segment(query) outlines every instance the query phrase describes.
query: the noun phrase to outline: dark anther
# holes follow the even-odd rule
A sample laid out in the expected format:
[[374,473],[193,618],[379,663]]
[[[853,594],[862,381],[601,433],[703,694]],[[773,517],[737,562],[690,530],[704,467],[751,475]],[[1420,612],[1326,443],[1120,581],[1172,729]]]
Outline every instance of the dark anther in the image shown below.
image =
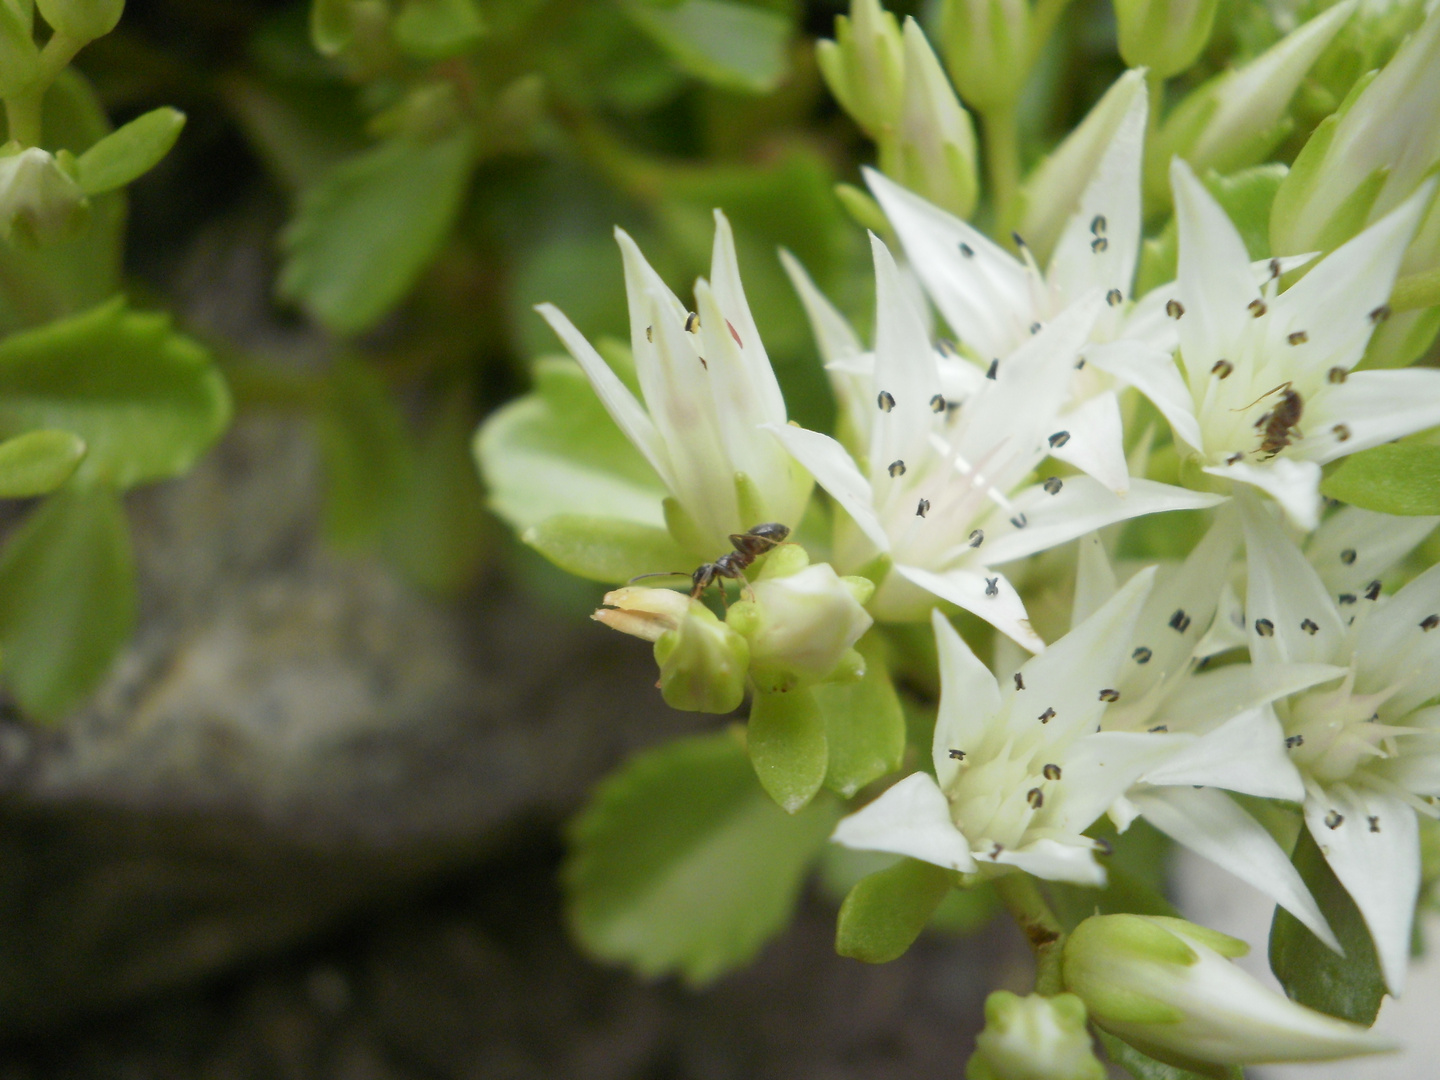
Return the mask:
[[877,404],[881,411],[888,413],[895,407],[895,400],[891,394],[887,391],[881,391],[877,396]]
[[653,343],[653,325],[646,327],[646,336],[648,342]]
[[992,860],[997,860],[1000,854],[1003,853],[1004,849],[1003,845],[999,842],[995,842],[989,854]]
[[1329,382],[1333,384],[1340,384],[1345,382],[1348,377],[1348,372],[1346,368],[1340,366],[1336,366],[1329,369],[1327,376]]
[[1091,244],[1092,252],[1097,254],[1105,252],[1108,247],[1108,239],[1104,237],[1097,237],[1092,240]]
[[1348,605],[1356,603],[1357,599],[1356,595],[1352,593],[1343,593],[1338,595],[1338,602],[1343,605]]
[[1016,672],[1013,677],[1016,690],[1020,691],[1025,689],[1025,686],[1022,672]]
[[1042,714],[1040,714],[1038,718],[1042,724],[1047,724],[1056,714],[1054,707],[1047,707]]
[[966,243],[962,241],[959,244],[959,249],[962,255],[967,258],[970,258],[974,256],[974,250]]
[[1339,423],[1332,428],[1332,431],[1338,441],[1342,442],[1350,440],[1351,435],[1351,431],[1347,424]]
[[1381,591],[1381,582],[1378,580],[1374,580],[1367,585],[1364,595],[1367,600],[1374,601],[1378,599]]
[[1069,432],[1063,430],[1052,434],[1048,438],[1048,443],[1051,448],[1059,448],[1064,446],[1069,440],[1070,436]]
[[1022,236],[1016,231],[1012,231],[1012,239],[1016,247],[1022,249],[1028,247]]
[[999,362],[998,358],[993,358],[987,370],[986,379],[995,380],[998,376],[998,368]]
[[947,404],[945,398],[940,393],[932,396],[929,403],[932,412],[939,413],[944,412]]
[[1160,724],[1147,729],[1147,733],[1168,733],[1168,725]]
[[1042,323],[1037,321],[1030,324],[1029,329],[1030,334],[1033,335],[1038,334],[1043,327]]
[[1348,548],[1341,551],[1340,556],[1341,562],[1345,565],[1353,565],[1357,557],[1356,549]]
[[975,529],[969,535],[968,542],[970,547],[977,548],[984,542],[984,535],[983,530]]
[[1056,764],[1045,764],[1042,771],[1044,777],[1048,780],[1057,781],[1061,779],[1062,773],[1061,767]]
[[1038,788],[1033,788],[1028,791],[1026,796],[1028,804],[1034,809],[1038,809],[1042,807],[1044,799],[1042,790]]
[[1432,614],[1428,616],[1419,624],[1421,629],[1426,632],[1434,629],[1440,625],[1440,614]]
[[1062,481],[1057,477],[1051,476],[1044,482],[1043,487],[1046,492],[1052,495],[1058,494],[1062,488]]
[[1017,529],[1022,529],[1027,526],[1028,520],[1025,514],[1021,513],[1010,519],[1010,523]]
[[1118,690],[1111,688],[1107,688],[1099,691],[1099,700],[1108,703],[1112,703],[1119,700],[1120,694]]
[[1217,376],[1222,380],[1228,377],[1233,371],[1233,364],[1229,361],[1225,359],[1220,359],[1212,367],[1211,374]]
[[1317,633],[1319,628],[1317,624],[1307,617],[1300,624],[1300,628],[1308,634],[1312,636]]
[[1308,342],[1308,333],[1303,330],[1290,333],[1287,337],[1287,342],[1293,346],[1302,344]]
[[1121,304],[1124,298],[1120,289],[1113,288],[1107,292],[1106,297],[1107,304],[1112,307]]
[[903,460],[897,459],[888,466],[888,473],[892,478],[902,476],[906,471],[906,467]]
[[1247,305],[1247,309],[1251,312],[1253,317],[1258,318],[1266,314],[1268,307],[1261,299],[1254,299]]
[[1332,809],[1327,814],[1324,819],[1326,826],[1332,830],[1336,829],[1343,823],[1344,819],[1343,815]]
[[992,598],[998,596],[998,577],[994,578],[985,578],[986,584],[985,595]]
[[948,752],[951,759],[959,761],[963,761],[966,756],[966,752],[958,749],[950,749]]
[[738,333],[731,322],[727,319],[725,320],[727,328],[739,348],[743,349],[743,343]]
[[1092,234],[1098,236],[1104,234],[1107,230],[1107,221],[1104,215],[1097,215],[1092,220],[1090,224],[1090,230]]
[[1389,318],[1392,309],[1387,305],[1383,304],[1373,309],[1369,314],[1369,318],[1372,323],[1377,324],[1384,321]]
[[1113,854],[1113,845],[1107,840],[1103,838],[1095,838],[1094,843],[1095,849],[1100,855],[1109,856]]
[[1378,816],[1370,815],[1367,818],[1370,833],[1380,833],[1380,820]]
[[1173,614],[1169,621],[1168,625],[1173,629],[1184,634],[1191,624],[1191,617],[1182,609],[1177,609]]
[[1304,736],[1299,734],[1290,736],[1285,739],[1285,747],[1288,749],[1298,748],[1304,744]]
[[1270,278],[1275,279],[1281,277],[1282,268],[1281,261],[1277,258],[1272,258],[1269,264]]
[[700,325],[700,318],[698,314],[694,312],[690,312],[687,316],[684,327],[687,332],[694,333],[698,332]]
[[1142,646],[1135,649],[1132,654],[1132,659],[1137,663],[1142,665],[1148,663],[1152,657],[1152,650],[1147,647]]
[[1262,637],[1273,637],[1274,633],[1274,625],[1269,619],[1261,618],[1255,621],[1255,629],[1258,635]]
[[1174,298],[1166,301],[1165,310],[1167,316],[1177,320],[1183,316],[1185,309],[1182,303]]
[[916,516],[924,518],[928,512],[931,505],[929,500],[921,498],[918,502]]

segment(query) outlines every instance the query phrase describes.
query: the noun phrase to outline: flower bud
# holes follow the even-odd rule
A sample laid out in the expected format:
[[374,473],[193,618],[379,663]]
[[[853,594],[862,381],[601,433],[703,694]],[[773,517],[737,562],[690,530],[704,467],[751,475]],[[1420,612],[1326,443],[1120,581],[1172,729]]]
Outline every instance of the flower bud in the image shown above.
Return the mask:
[[900,30],[894,15],[881,7],[878,0],[852,0],[850,17],[835,16],[836,41],[822,40],[817,43],[817,62],[829,88],[845,110],[872,139],[879,141],[896,125],[901,109],[904,64]]
[[962,97],[973,107],[983,112],[1015,105],[1028,75],[1032,61],[1030,8],[1027,0],[945,0],[941,10],[940,33],[948,70]]
[[932,202],[965,219],[973,211],[978,195],[975,134],[969,115],[961,105],[923,33],[913,18],[906,18],[903,35],[905,61],[903,99],[897,135],[889,148],[882,142],[882,167],[894,178]]
[[82,231],[88,219],[89,204],[78,184],[47,151],[34,147],[0,157],[0,232],[6,239],[29,245],[36,245],[70,238]]
[[1327,1060],[1394,1049],[1396,1045],[1365,1028],[1310,1010],[1268,989],[1230,961],[1249,950],[1244,942],[1180,919],[1122,914],[1093,916],[1081,923],[1065,942],[1062,965],[1065,988],[1082,999],[1095,1023],[1159,1060],[1183,1067],[1199,1062],[1224,1065]]
[[45,20],[55,31],[82,42],[87,42],[108,34],[117,25],[124,7],[124,0],[35,0],[35,5]]
[[1090,1036],[1086,1029],[1086,1010],[1083,1002],[1071,993],[1048,998],[1035,993],[1023,998],[1004,990],[989,994],[985,1004],[986,1027],[976,1039],[976,1050],[966,1067],[966,1080],[1105,1080],[1106,1069],[1094,1055]]
[[35,77],[38,71],[39,51],[33,37],[33,10],[20,0],[0,0],[0,96],[10,97],[23,90]]
[[1153,77],[1164,79],[1179,73],[1192,65],[1210,38],[1217,6],[1217,0],[1115,0],[1114,7],[1117,22],[1120,54],[1130,67],[1149,67]]
[[[840,578],[829,564],[816,564],[789,574],[757,581],[750,587],[754,597],[731,606],[726,623],[749,639],[751,674],[758,689],[768,693],[783,692],[831,678],[842,665],[846,674],[853,674],[852,647],[874,622],[862,605],[874,588],[864,578]],[[772,560],[786,549],[771,554]]]

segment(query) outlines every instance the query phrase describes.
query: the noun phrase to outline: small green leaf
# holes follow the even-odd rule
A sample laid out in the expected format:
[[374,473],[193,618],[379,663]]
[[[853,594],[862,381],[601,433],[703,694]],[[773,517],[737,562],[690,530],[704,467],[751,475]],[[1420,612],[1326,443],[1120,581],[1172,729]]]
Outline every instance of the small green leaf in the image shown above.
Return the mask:
[[1270,934],[1269,957],[1271,968],[1289,997],[1303,1005],[1367,1026],[1374,1022],[1386,991],[1371,936],[1355,903],[1333,873],[1307,828],[1301,829],[1292,860],[1347,954],[1343,958],[1335,954],[1288,912],[1277,906]]
[[900,768],[907,735],[904,714],[889,674],[878,635],[867,635],[857,646],[866,661],[866,674],[859,682],[847,683],[831,682],[813,686],[812,692],[825,720],[829,762],[824,785],[848,799],[867,784]]
[[751,761],[765,791],[787,812],[793,814],[802,809],[818,792],[826,776],[828,760],[825,720],[810,689],[801,689],[786,693],[756,694],[751,707],[747,740]]
[[1440,515],[1440,446],[1414,443],[1402,443],[1378,446],[1346,457],[1337,470],[1322,481],[1321,490],[1324,495],[1366,509],[1394,515]]
[[449,235],[467,190],[474,159],[473,139],[467,129],[430,142],[396,137],[339,165],[302,196],[299,211],[281,239],[288,258],[278,280],[281,296],[302,303],[319,322],[337,333],[359,333],[373,326],[404,298]]
[[[621,519],[658,528],[665,524],[662,506],[667,491],[658,476],[606,413],[577,363],[567,358],[545,358],[535,364],[535,390],[495,411],[477,431],[474,447],[489,494],[490,507],[516,530],[524,530],[560,513]],[[685,558],[671,566],[652,565],[636,571],[685,568]]]
[[310,19],[311,37],[317,51],[326,56],[336,55],[349,44],[353,31],[350,12],[351,0],[312,0]]
[[47,494],[59,488],[75,471],[86,452],[85,442],[71,432],[50,429],[31,432],[0,442],[0,498],[23,498]]
[[96,195],[125,186],[152,169],[172,148],[186,122],[186,116],[175,108],[162,107],[142,115],[94,144],[77,159],[78,183],[87,195]]
[[622,584],[641,574],[673,572],[687,578],[695,567],[687,565],[688,556],[663,529],[622,519],[558,513],[521,533],[521,540],[535,549],[556,565],[577,576],[610,584]]
[[99,482],[122,488],[183,473],[222,432],[230,416],[230,399],[225,383],[201,346],[171,329],[167,317],[129,311],[119,298],[87,312],[0,340],[0,439],[38,429],[64,429],[82,438],[89,449],[76,477],[86,483]]
[[595,957],[627,964],[646,977],[678,972],[690,985],[702,985],[748,962],[786,924],[795,905],[802,879],[839,816],[836,802],[821,799],[796,816],[785,815],[760,791],[742,748],[729,733],[681,739],[639,755],[603,783],[569,829],[570,851],[564,871],[569,922],[577,938]]
[[107,487],[66,490],[43,503],[10,539],[0,557],[0,649],[4,680],[26,713],[42,720],[58,719],[88,693],[102,677],[132,630],[136,609],[136,591],[127,522],[117,494]]
[[925,927],[942,901],[956,884],[954,872],[915,859],[905,858],[893,866],[865,877],[852,888],[842,904],[837,921],[836,950],[840,955],[870,963],[886,963],[903,955]]
[[1108,1058],[1115,1064],[1121,1066],[1135,1080],[1243,1080],[1243,1072],[1240,1067],[1201,1066],[1205,1071],[1199,1072],[1160,1062],[1108,1032],[1097,1028],[1096,1032]]
[[473,0],[407,0],[394,20],[395,39],[400,48],[410,56],[423,60],[438,60],[464,52],[476,43],[484,34],[485,25]]
[[788,72],[787,47],[791,32],[790,22],[780,14],[733,0],[685,0],[665,8],[634,0],[626,0],[625,9],[631,19],[668,53],[674,62],[687,73],[723,88],[761,94],[774,89]]

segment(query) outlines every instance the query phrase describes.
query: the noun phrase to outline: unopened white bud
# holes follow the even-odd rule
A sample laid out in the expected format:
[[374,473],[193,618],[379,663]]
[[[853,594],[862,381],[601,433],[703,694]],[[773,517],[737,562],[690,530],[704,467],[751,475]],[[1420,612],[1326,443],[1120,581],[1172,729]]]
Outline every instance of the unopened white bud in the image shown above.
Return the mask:
[[918,23],[912,18],[906,19],[903,34],[905,63],[903,101],[898,130],[891,146],[882,141],[882,167],[897,180],[934,203],[964,219],[972,213],[978,196],[975,137],[971,118],[960,103]]
[[986,1028],[976,1038],[976,1050],[966,1068],[966,1080],[1104,1080],[1107,1071],[1094,1054],[1086,1023],[1085,1003],[1071,993],[1046,998],[1035,993],[1023,998],[1005,990],[991,993],[985,1003]]
[[6,239],[32,246],[70,238],[82,231],[88,219],[89,203],[78,184],[47,150],[32,147],[0,158],[0,232]]

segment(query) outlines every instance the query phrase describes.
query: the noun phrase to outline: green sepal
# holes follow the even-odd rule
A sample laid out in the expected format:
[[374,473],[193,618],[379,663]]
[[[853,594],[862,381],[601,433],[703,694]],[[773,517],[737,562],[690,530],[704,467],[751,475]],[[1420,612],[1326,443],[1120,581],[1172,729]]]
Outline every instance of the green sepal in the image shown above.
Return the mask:
[[0,442],[0,498],[25,498],[47,494],[59,488],[72,476],[87,451],[84,441],[71,432],[51,429],[31,432]]
[[1440,514],[1440,446],[1417,443],[1399,443],[1378,446],[1349,456],[1343,460],[1337,469],[1322,481],[1321,490],[1324,495],[1358,507],[1387,514],[1411,516]]
[[804,878],[840,815],[835,799],[819,799],[794,817],[781,812],[759,788],[743,748],[729,732],[681,739],[634,757],[596,789],[588,804],[568,827],[569,851],[563,871],[568,922],[577,940],[596,958],[623,963],[648,978],[677,972],[691,986],[700,986],[746,964],[790,919]]
[[889,674],[881,636],[872,632],[861,639],[858,648],[865,661],[864,676],[857,682],[825,682],[811,689],[824,720],[828,753],[825,786],[845,798],[853,797],[863,786],[901,768],[906,742],[905,716]]
[[672,495],[663,498],[662,507],[665,524],[671,537],[681,548],[693,553],[705,552],[707,548],[705,537],[690,515]]
[[836,951],[841,955],[868,963],[886,963],[903,955],[929,922],[942,901],[956,884],[955,872],[919,860],[904,858],[893,866],[865,877],[853,886],[841,906],[837,921]]
[[126,488],[145,482],[171,477],[186,471],[223,431],[231,414],[227,386],[199,344],[173,330],[166,316],[129,311],[120,297],[87,312],[0,340],[0,439],[38,429],[63,429],[80,437],[89,448],[75,481]]
[[774,89],[789,71],[787,48],[792,29],[790,21],[777,12],[731,0],[681,0],[663,7],[640,0],[624,0],[623,8],[633,22],[669,55],[670,59],[685,72],[721,88],[748,93],[765,93]]
[[406,0],[393,22],[393,31],[396,43],[405,54],[420,60],[433,61],[460,54],[475,45],[484,34],[486,26],[473,0]]
[[821,788],[827,774],[828,754],[825,719],[811,689],[798,689],[785,693],[757,693],[752,701],[747,738],[747,744],[753,766],[763,788],[787,813],[794,814],[806,806]]
[[86,195],[92,196],[123,187],[148,172],[166,156],[178,138],[186,122],[185,114],[173,108],[161,107],[144,114],[103,138],[76,159],[76,180]]
[[4,680],[26,714],[43,721],[59,719],[89,693],[106,672],[133,628],[137,602],[128,526],[117,492],[97,484],[83,489],[73,486],[47,499],[9,539],[0,558],[0,649]]
[[475,157],[475,141],[469,129],[430,141],[397,137],[355,156],[330,171],[301,197],[299,210],[281,238],[286,260],[277,282],[281,297],[301,303],[319,322],[336,333],[355,334],[371,328],[405,297],[449,236],[468,188]]
[[687,566],[688,556],[664,529],[624,519],[572,514],[558,514],[526,529],[519,538],[561,568],[583,578],[610,584],[622,584],[642,574],[672,572],[687,577],[694,568]]
[[[1115,1035],[1097,1027],[1096,1033],[1109,1059],[1126,1070],[1134,1080],[1243,1080],[1243,1071],[1239,1066],[1229,1067],[1196,1061],[1188,1061],[1185,1067],[1153,1058],[1151,1049],[1141,1050]],[[1154,1051],[1163,1054],[1172,1061],[1178,1060],[1163,1051]]]
[[732,628],[721,622],[704,606],[693,602],[689,614],[681,620],[677,628],[666,632],[654,643],[654,655],[660,670],[659,688],[666,703],[676,710],[726,714],[738,708],[744,699],[747,671],[750,665],[749,642]]
[[1359,909],[1329,866],[1308,829],[1301,829],[1291,860],[1346,953],[1343,957],[1333,953],[1287,910],[1276,907],[1269,940],[1269,962],[1272,970],[1291,999],[1321,1012],[1367,1026],[1373,1024],[1386,991],[1374,945]]
[[877,201],[867,192],[854,185],[838,182],[834,187],[835,194],[848,214],[861,226],[881,236],[889,236],[892,232],[889,222]]

